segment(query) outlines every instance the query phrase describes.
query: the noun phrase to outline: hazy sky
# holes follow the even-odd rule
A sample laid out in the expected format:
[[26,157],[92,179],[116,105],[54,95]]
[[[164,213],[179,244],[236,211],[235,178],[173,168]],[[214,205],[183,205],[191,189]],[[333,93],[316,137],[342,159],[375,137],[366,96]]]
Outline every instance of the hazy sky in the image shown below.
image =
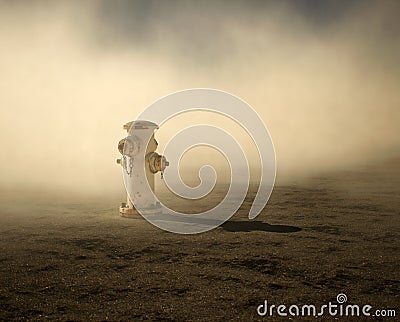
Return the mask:
[[[122,124],[132,119],[154,100],[171,92],[194,87],[208,87],[221,89],[241,97],[256,109],[269,129],[277,152],[278,182],[322,172],[349,169],[381,159],[397,157],[399,153],[400,96],[399,92],[400,68],[400,1],[111,1],[0,1],[0,138],[3,151],[0,156],[1,189],[31,188],[102,193],[106,194],[123,189],[120,170],[114,159],[119,156],[116,146],[119,139],[123,137]],[[178,122],[172,121],[161,129],[158,137],[161,147],[172,134],[181,127],[207,121],[234,131],[248,154],[253,170],[257,169],[256,153],[248,137],[229,121],[209,115],[185,116]],[[198,150],[182,164],[188,178],[205,162],[212,158],[216,166],[226,170],[226,163],[213,152]]]

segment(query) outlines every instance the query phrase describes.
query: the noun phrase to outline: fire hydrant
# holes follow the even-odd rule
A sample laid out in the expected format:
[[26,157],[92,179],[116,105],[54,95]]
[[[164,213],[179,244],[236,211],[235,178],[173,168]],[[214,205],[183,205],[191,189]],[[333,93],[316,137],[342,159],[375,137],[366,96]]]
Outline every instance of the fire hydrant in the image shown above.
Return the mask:
[[[163,173],[165,169],[169,164],[165,157],[155,152],[157,148],[158,144],[154,137],[154,133],[158,128],[157,124],[147,121],[138,120],[126,123],[123,127],[128,133],[127,137],[119,141],[118,146],[118,151],[122,154],[122,158],[117,159],[117,163],[123,167],[123,173],[126,178],[129,178],[128,182],[125,180],[126,187],[128,191],[127,199],[127,203],[122,203],[119,209],[121,216],[126,217],[134,217],[139,214],[134,205],[149,214],[155,214],[160,213],[161,209],[160,205],[156,200],[154,196],[155,190],[155,173],[160,172],[163,179]],[[148,184],[153,192],[152,195],[141,193],[146,190],[142,188],[144,184]],[[143,169],[138,169],[144,164],[146,178],[142,178]]]

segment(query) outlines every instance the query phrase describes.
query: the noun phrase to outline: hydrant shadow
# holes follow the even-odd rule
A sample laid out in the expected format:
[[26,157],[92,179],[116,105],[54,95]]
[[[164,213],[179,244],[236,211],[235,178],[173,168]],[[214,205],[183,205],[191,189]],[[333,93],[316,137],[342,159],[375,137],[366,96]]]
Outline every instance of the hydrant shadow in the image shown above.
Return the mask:
[[257,231],[281,233],[291,233],[301,231],[302,229],[294,226],[280,225],[273,225],[260,221],[227,221],[221,224],[221,220],[191,216],[182,216],[174,214],[164,213],[160,214],[153,214],[145,216],[148,221],[159,227],[162,225],[167,228],[166,230],[175,232],[180,229],[186,229],[185,233],[197,232],[210,230],[219,227],[228,232],[248,232]]
[[298,232],[302,230],[300,227],[285,225],[271,225],[267,223],[260,221],[226,221],[221,227],[223,230],[231,232],[244,232],[261,231],[265,232],[286,233],[291,233]]

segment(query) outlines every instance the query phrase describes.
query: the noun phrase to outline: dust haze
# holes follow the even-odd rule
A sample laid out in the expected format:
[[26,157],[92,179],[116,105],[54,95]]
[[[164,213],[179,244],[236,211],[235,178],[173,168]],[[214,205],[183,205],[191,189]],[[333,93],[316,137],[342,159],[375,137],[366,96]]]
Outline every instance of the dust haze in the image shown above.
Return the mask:
[[[192,2],[141,2],[101,1],[95,2],[8,1],[0,3],[0,102],[1,110],[0,127],[2,152],[0,156],[1,190],[31,189],[101,195],[122,194],[123,187],[120,169],[114,162],[118,156],[117,141],[124,136],[121,125],[131,120],[156,99],[171,92],[194,87],[205,87],[221,89],[241,97],[256,109],[269,129],[276,149],[278,183],[331,171],[350,169],[381,160],[397,158],[399,154],[400,95],[398,91],[400,76],[399,57],[400,31],[398,17],[400,6],[396,1],[368,2],[339,2],[324,12],[310,6],[310,1],[284,2],[231,1],[203,4]],[[245,132],[232,122],[220,116],[187,114],[178,122],[171,121],[161,128],[157,137],[161,148],[179,127],[205,121],[229,129],[244,146],[253,170],[252,178],[257,179],[258,160],[256,152]],[[208,154],[201,148],[190,152],[183,162],[184,177],[188,178],[210,159],[224,178],[227,164],[220,156]]]

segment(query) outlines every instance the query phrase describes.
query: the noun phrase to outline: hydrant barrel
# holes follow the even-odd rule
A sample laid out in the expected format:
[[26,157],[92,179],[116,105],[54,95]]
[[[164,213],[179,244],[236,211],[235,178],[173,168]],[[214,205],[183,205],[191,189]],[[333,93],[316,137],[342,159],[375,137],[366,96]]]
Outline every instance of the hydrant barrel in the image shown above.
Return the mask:
[[[160,171],[163,178],[163,173],[165,169],[169,164],[165,157],[155,152],[157,148],[158,144],[154,137],[154,131],[159,128],[156,124],[146,121],[135,121],[126,123],[124,127],[128,132],[128,136],[118,142],[118,149],[122,156],[117,162],[123,167],[124,182],[128,193],[127,202],[120,206],[120,215],[128,217],[138,214],[134,206],[134,204],[142,210],[144,209],[152,214],[162,210],[155,197],[155,174]],[[143,185],[148,183],[153,194],[141,193],[146,190]],[[140,168],[144,165],[144,169]]]

